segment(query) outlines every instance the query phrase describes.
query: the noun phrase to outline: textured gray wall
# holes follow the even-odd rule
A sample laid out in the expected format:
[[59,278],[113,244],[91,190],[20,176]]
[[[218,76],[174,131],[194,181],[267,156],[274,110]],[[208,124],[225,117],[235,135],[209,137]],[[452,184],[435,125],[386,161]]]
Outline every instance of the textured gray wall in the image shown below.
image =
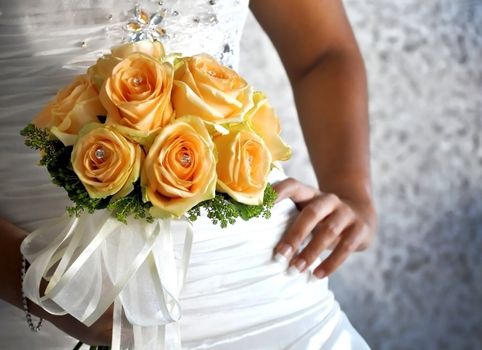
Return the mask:
[[[482,0],[344,0],[364,55],[369,77],[373,181],[380,222],[377,240],[368,251],[353,256],[331,279],[331,286],[353,323],[375,349],[482,349]],[[252,17],[248,21],[243,41],[241,70],[253,84],[267,93],[282,118],[285,138],[294,148],[294,158],[285,165],[289,174],[312,184],[315,180],[297,122],[289,85],[278,58],[267,38]]]

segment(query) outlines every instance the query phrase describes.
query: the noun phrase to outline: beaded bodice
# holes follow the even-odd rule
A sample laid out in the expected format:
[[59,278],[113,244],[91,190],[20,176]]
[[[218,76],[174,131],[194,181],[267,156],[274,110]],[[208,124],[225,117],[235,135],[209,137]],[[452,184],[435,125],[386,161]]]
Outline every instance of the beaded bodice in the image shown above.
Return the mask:
[[49,0],[23,1],[14,2],[7,0],[0,0],[0,27],[10,44],[7,50],[2,46],[1,58],[25,56],[62,56],[69,53],[76,57],[68,63],[68,67],[75,67],[75,64],[85,63],[119,42],[147,38],[154,38],[163,42],[169,51],[177,51],[187,55],[204,52],[214,55],[228,65],[237,66],[239,40],[247,12],[249,0],[167,0],[159,1],[145,0],[141,1],[123,0],[66,0],[53,2]]

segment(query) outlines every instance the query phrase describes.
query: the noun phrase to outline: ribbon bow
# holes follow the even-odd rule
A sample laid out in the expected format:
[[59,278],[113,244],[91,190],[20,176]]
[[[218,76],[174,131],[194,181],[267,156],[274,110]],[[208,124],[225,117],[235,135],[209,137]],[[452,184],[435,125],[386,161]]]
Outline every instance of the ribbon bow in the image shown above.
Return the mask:
[[[193,230],[189,221],[183,220],[185,234],[179,268],[177,267],[171,220],[159,219],[152,223],[130,219],[126,225],[111,217],[107,210],[100,210],[92,214],[87,214],[77,218],[71,218],[67,215],[49,221],[26,237],[21,246],[22,252],[31,265],[25,276],[23,286],[26,296],[49,312],[56,315],[70,314],[89,327],[114,303],[112,349],[181,349],[181,340],[179,322],[181,315],[179,296],[184,283],[191,253]],[[42,279],[48,280],[48,284],[42,296],[39,290]],[[182,234],[182,229],[174,234]]]

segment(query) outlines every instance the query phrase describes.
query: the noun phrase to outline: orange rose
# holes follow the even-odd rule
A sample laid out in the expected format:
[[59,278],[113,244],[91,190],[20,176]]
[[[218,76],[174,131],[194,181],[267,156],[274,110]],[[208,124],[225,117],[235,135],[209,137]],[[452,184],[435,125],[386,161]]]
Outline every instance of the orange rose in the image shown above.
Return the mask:
[[71,156],[71,161],[75,172],[92,198],[104,198],[113,194],[115,198],[124,197],[134,189],[133,184],[139,177],[141,162],[143,156],[143,152],[140,146],[131,142],[125,137],[111,126],[97,123],[91,123],[83,128],[73,149]]
[[142,53],[151,56],[156,59],[161,59],[165,54],[164,48],[160,42],[145,40],[140,42],[127,43],[113,47],[110,54],[105,55],[97,60],[96,64],[95,64],[89,68],[87,73],[93,82],[97,86],[100,88],[105,80],[111,75],[113,70],[116,65],[129,55],[133,53]]
[[115,123],[146,134],[158,130],[170,122],[174,115],[170,99],[173,79],[173,67],[167,63],[161,63],[149,56],[139,53],[133,53],[116,65],[111,75],[103,84],[100,94],[100,100],[107,110],[107,123]]
[[86,124],[90,122],[99,122],[97,116],[102,115],[106,115],[106,111],[100,102],[98,92],[86,75],[76,76],[74,81],[67,87],[59,91],[54,99],[34,118],[33,123],[40,128],[47,128],[61,141],[67,146],[74,144],[80,129]]
[[245,129],[232,130],[228,135],[214,136],[214,141],[218,154],[217,172],[218,176],[217,186],[217,190],[221,192],[225,192],[240,203],[251,205],[255,205],[262,204],[271,164],[271,156],[262,139],[253,132]]
[[182,59],[179,67],[176,71],[173,90],[172,101],[177,116],[192,115],[196,115],[208,121],[220,123],[231,122],[240,122],[247,111],[253,106],[252,97],[252,87],[234,71],[220,64],[213,58],[205,54],[201,54],[193,57]]
[[264,94],[260,92],[256,92],[253,97],[255,105],[247,114],[245,119],[248,127],[250,129],[257,133],[263,140],[270,152],[272,157],[272,161],[287,160],[291,157],[291,149],[282,139],[280,135],[281,130],[280,123],[273,109],[270,105]]
[[145,199],[152,203],[151,214],[156,217],[179,217],[200,202],[214,197],[216,184],[216,161],[214,151],[214,146],[208,132],[201,119],[197,117],[190,116],[177,119],[162,129],[154,141],[146,157],[141,177],[141,183],[144,189]]
[[165,55],[165,51],[163,45],[158,41],[144,40],[140,41],[122,44],[111,48],[111,52],[113,57],[121,58],[122,59],[133,53],[142,53],[151,56],[156,59],[160,59]]

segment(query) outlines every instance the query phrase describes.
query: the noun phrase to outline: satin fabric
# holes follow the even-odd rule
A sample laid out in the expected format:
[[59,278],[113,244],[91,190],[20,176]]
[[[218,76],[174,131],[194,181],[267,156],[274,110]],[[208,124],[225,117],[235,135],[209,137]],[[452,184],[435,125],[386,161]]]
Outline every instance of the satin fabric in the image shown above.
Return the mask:
[[[368,349],[367,345],[351,325],[328,288],[328,279],[317,280],[311,276],[311,269],[302,274],[286,275],[287,261],[279,262],[272,261],[272,250],[295,215],[297,209],[289,199],[276,205],[269,220],[240,221],[226,229],[214,226],[204,217],[194,223],[194,238],[190,263],[185,284],[180,297],[182,310],[181,327],[183,349]],[[52,185],[45,169],[37,166],[38,154],[25,147],[19,132],[54,95],[58,89],[69,83],[74,75],[83,72],[102,52],[121,41],[125,34],[124,27],[136,2],[127,0],[63,0],[59,1],[35,0],[12,1],[0,0],[0,179],[0,216],[28,231],[32,231],[48,219],[62,215],[69,201],[63,190]],[[234,68],[237,64],[239,40],[248,8],[248,0],[178,0],[157,2],[146,0],[137,3],[151,11],[166,9],[165,27],[169,36],[164,40],[168,49],[189,54],[208,52]],[[69,349],[76,341],[47,323],[37,335],[29,331],[22,311],[0,301],[0,349]],[[269,180],[278,181],[286,175],[275,171]]]

